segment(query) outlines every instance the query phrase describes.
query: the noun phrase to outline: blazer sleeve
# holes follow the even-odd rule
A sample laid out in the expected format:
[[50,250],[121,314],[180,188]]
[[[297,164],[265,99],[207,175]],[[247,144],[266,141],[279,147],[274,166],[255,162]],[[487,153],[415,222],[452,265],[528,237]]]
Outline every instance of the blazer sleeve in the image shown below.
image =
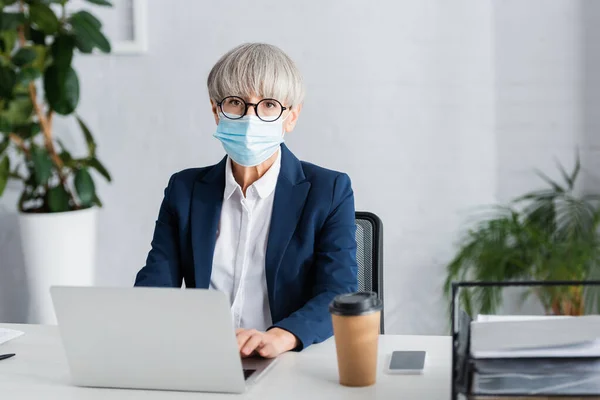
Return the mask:
[[138,273],[136,277],[134,286],[167,287],[181,287],[182,283],[182,275],[180,265],[180,261],[178,241],[178,228],[177,215],[173,205],[172,192],[177,173],[170,178],[161,206],[156,223],[150,251],[147,257],[146,264]]
[[350,178],[345,174],[341,174],[335,179],[331,209],[315,244],[316,254],[314,267],[316,275],[312,298],[301,308],[286,318],[273,325],[290,332],[298,338],[299,344],[298,350],[331,337],[333,333],[331,318],[328,308],[329,304],[336,295],[357,291],[357,277],[356,244],[355,234],[356,230],[354,198]]

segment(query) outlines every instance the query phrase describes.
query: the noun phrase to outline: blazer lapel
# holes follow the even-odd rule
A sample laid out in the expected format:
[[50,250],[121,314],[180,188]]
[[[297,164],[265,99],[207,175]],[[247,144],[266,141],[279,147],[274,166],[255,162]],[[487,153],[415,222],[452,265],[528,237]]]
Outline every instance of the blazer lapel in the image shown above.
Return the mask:
[[297,224],[301,216],[308,193],[311,185],[306,180],[299,160],[288,150],[286,146],[282,144],[282,165],[276,188],[266,253],[266,260],[265,264],[269,301],[273,312],[273,306],[277,303],[275,290],[278,271],[286,249],[296,229]]
[[210,284],[210,280],[217,233],[222,205],[225,182],[225,169],[227,158],[226,156],[220,163],[216,165],[203,177],[195,182],[192,195],[191,217],[191,224],[190,224],[196,288],[208,288]]

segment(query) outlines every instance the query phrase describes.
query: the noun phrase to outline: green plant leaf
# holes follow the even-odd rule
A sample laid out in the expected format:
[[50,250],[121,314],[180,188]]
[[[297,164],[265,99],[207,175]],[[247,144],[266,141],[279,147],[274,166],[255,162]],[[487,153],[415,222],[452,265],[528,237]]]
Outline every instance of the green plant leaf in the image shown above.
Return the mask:
[[88,2],[96,5],[112,7],[112,3],[110,1],[106,0],[87,0]]
[[570,180],[572,183],[573,186],[577,178],[581,168],[580,156],[579,153],[577,153],[576,158],[576,163],[573,171],[570,177]]
[[57,36],[51,46],[51,52],[53,59],[53,64],[58,67],[60,71],[65,71],[71,66],[71,62],[73,57],[73,52],[75,45],[75,40],[74,36],[66,34],[62,34]]
[[565,189],[557,183],[542,172],[538,170],[536,170],[536,174],[543,180],[551,186],[556,191],[561,193],[565,192]]
[[37,57],[36,51],[31,48],[21,48],[13,55],[12,60],[13,64],[19,67],[29,64],[34,61]]
[[87,207],[92,206],[95,196],[95,186],[92,178],[87,168],[83,168],[78,170],[75,174],[75,179],[74,181],[76,190],[82,206]]
[[80,35],[76,35],[75,38],[75,44],[77,49],[81,52],[85,54],[91,54],[93,51],[94,47],[94,43],[90,41],[87,37],[84,37]]
[[109,182],[113,181],[112,180],[111,176],[107,169],[106,170],[105,166],[95,157],[90,160],[88,165],[93,168],[98,172]]
[[66,146],[64,144],[61,139],[57,138],[55,139],[58,144],[59,145],[61,150],[66,150]]
[[0,0],[0,5],[5,6],[9,6],[15,3],[18,0]]
[[86,143],[88,147],[88,152],[90,157],[94,158],[95,156],[96,149],[96,145],[95,141],[91,132],[87,126],[81,118],[82,117],[76,116],[76,118],[81,129],[84,135]]
[[52,169],[53,165],[49,155],[45,148],[36,146],[31,149],[31,156],[33,164],[35,177],[35,181],[38,186],[45,185],[48,181],[52,174]]
[[93,202],[93,204],[99,207],[103,207],[103,204],[97,195],[95,195]]
[[31,41],[35,44],[37,45],[41,45],[45,46],[45,42],[46,36],[43,32],[32,27],[31,27],[27,30],[26,35],[27,39]]
[[78,12],[73,14],[73,16],[77,15],[78,16],[86,21],[97,29],[101,29],[102,25],[101,21],[97,19],[94,15],[85,10],[82,10]]
[[518,203],[535,201],[544,200],[550,201],[555,199],[561,193],[551,189],[546,189],[537,191],[527,193],[518,197],[511,202]]
[[32,47],[37,54],[37,59],[32,63],[32,67],[33,67],[41,71],[42,71],[46,68],[47,49],[45,45],[36,45]]
[[561,163],[557,160],[555,160],[555,162],[559,171],[560,172],[565,183],[567,183],[568,188],[572,188],[573,184],[573,182],[570,177],[570,176],[566,171]]
[[39,133],[41,129],[39,123],[33,123],[16,126],[13,128],[14,132],[22,138],[24,139],[28,139],[34,136]]
[[7,120],[5,114],[4,116],[2,112],[0,112],[0,133],[4,133],[8,134],[8,133],[12,132],[12,124]]
[[5,156],[0,162],[0,195],[1,197],[5,189],[9,178],[10,170],[10,162],[8,156]]
[[17,83],[13,88],[13,98],[17,100],[25,98],[29,98],[29,95],[28,86],[24,85],[21,85]]
[[0,119],[12,126],[17,125],[22,125],[28,123],[33,110],[33,106],[29,98],[25,97],[21,97],[15,99],[10,102],[8,108],[4,110],[0,111]]
[[59,154],[59,156],[65,165],[72,168],[75,164],[74,165],[74,160],[72,156],[68,150],[66,148],[60,139],[56,139],[59,145],[61,150]]
[[13,88],[16,82],[16,75],[15,71],[11,68],[7,66],[0,66],[0,98],[10,98],[12,95]]
[[0,12],[0,31],[11,31],[16,30],[18,26],[24,23],[25,19],[23,13],[10,13]]
[[70,22],[73,28],[78,43],[84,44],[86,51],[90,45],[97,48],[103,52],[108,53],[111,51],[110,43],[97,26],[92,23],[85,17],[80,14],[75,14],[70,18]]
[[58,18],[49,6],[42,3],[36,2],[29,5],[29,15],[31,22],[35,24],[41,31],[47,34],[53,34],[58,30],[59,24]]
[[40,77],[41,76],[41,72],[37,69],[33,67],[26,67],[22,69],[21,69],[17,75],[16,80],[17,84],[23,85],[27,85],[29,82],[34,81]]
[[[65,72],[61,72],[59,67],[53,65],[46,69],[44,76],[44,87],[49,104],[53,110],[62,115],[69,115],[76,109],[79,99],[79,82],[76,73],[73,68],[69,67]],[[64,81],[61,83],[61,76],[64,76]]]
[[0,155],[7,149],[10,144],[10,141],[7,134],[4,138],[1,142],[0,140]]
[[64,165],[65,165],[69,167],[73,167],[74,165],[73,160],[74,162],[74,160],[71,154],[67,150],[63,149],[59,154],[60,159],[63,161]]
[[4,31],[0,32],[0,51],[8,55],[12,52],[15,46],[17,39],[17,30],[11,30],[9,31]]
[[59,186],[52,188],[48,191],[48,205],[51,212],[64,212],[70,210],[69,195],[63,186],[59,184]]

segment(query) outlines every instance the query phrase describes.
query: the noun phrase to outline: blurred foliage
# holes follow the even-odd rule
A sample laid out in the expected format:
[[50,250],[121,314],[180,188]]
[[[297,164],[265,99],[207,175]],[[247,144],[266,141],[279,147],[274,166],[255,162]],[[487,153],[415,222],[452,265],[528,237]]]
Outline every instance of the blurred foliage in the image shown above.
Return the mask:
[[[600,218],[599,195],[577,195],[575,185],[580,172],[580,161],[578,156],[576,164],[570,174],[558,163],[563,182],[559,183],[538,171],[538,175],[547,183],[548,188],[528,193],[515,199],[507,206],[495,207],[467,233],[454,259],[448,264],[445,291],[450,294],[452,281],[490,281],[494,282],[528,280],[550,281],[569,280],[596,280],[600,275],[600,244],[598,229]],[[548,314],[565,315],[577,315],[599,311],[600,291],[597,286],[534,287],[523,295],[523,299],[533,294],[538,298]],[[459,302],[470,315],[495,313],[502,303],[502,287],[477,287],[470,290],[460,290]]]
[[[102,32],[102,24],[90,11],[82,10],[72,13],[68,13],[69,0],[0,0],[0,197],[10,179],[23,181],[23,191],[19,201],[19,209],[24,212],[61,212],[102,205],[97,195],[91,170],[95,171],[110,182],[111,176],[96,154],[96,143],[90,130],[81,118],[75,114],[80,98],[80,85],[78,76],[71,63],[76,53],[91,53],[96,49],[107,54],[111,51],[110,43]],[[75,115],[87,145],[87,156],[76,159],[52,133],[52,117],[55,113],[66,116]],[[86,0],[92,6],[112,6],[108,0]]]

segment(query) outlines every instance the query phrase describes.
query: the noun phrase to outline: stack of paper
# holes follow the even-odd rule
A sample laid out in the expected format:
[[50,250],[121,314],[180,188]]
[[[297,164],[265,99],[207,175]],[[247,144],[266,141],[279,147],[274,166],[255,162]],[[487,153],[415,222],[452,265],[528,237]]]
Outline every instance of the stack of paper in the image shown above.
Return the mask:
[[0,328],[0,344],[4,343],[8,341],[16,338],[24,334],[24,333],[20,331],[3,328]]
[[564,317],[499,317],[481,316],[471,323],[470,352],[473,359],[474,374],[472,384],[472,393],[498,396],[507,395],[550,395],[581,396],[600,395],[600,316]]
[[552,357],[600,357],[600,316],[569,317],[523,317],[515,318],[505,317],[497,319],[481,318],[471,323],[471,343],[470,347],[472,358],[529,358]]

